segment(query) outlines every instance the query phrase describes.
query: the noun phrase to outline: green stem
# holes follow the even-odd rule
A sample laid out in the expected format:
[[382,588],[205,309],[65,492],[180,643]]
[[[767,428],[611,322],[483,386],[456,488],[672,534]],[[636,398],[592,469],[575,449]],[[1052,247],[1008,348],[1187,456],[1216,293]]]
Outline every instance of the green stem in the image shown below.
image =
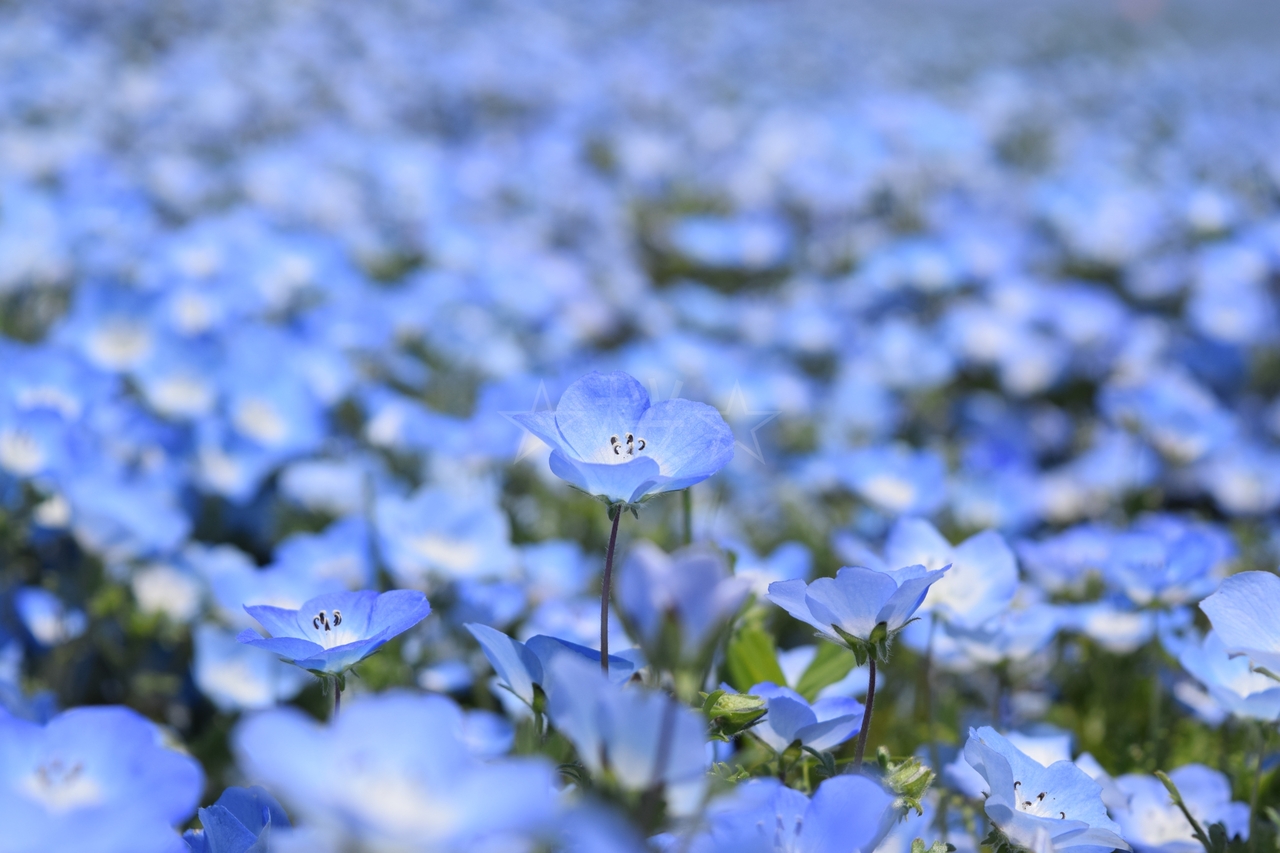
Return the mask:
[[876,660],[874,656],[869,656],[869,678],[867,700],[865,705],[864,716],[857,742],[854,763],[855,770],[860,769],[863,763],[864,755],[872,717],[875,695],[876,673]]
[[1213,847],[1207,835],[1201,825],[1187,808],[1179,791],[1169,776],[1158,769],[1155,774],[1165,786],[1170,795],[1173,802],[1182,812],[1192,827],[1195,836],[1202,845],[1207,853],[1213,853]]
[[608,625],[611,585],[612,568],[619,524],[622,513],[622,505],[610,507],[613,516],[611,532],[607,550],[605,566],[602,580],[600,630],[600,660],[601,670],[608,676]]
[[684,543],[686,546],[691,544],[693,540],[693,532],[692,527],[693,523],[691,487],[682,491],[682,498],[684,529]]

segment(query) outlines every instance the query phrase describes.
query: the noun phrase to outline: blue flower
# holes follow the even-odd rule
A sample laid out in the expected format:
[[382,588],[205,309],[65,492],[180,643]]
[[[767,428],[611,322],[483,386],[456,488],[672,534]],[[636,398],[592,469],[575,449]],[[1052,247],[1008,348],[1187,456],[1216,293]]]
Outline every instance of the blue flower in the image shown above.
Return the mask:
[[882,660],[886,657],[888,640],[905,626],[924,600],[931,585],[943,577],[949,567],[928,571],[923,566],[915,565],[891,572],[848,566],[840,569],[835,578],[820,578],[807,585],[801,579],[770,584],[768,598],[796,618],[817,628],[826,638],[851,648],[861,663],[870,652]]
[[902,518],[893,526],[885,546],[885,561],[890,565],[904,566],[918,564],[934,570],[948,564],[951,571],[930,588],[923,607],[936,612],[949,623],[961,627],[973,628],[1006,609],[1018,589],[1017,559],[1001,535],[991,530],[980,532],[954,548],[929,521],[918,518]]
[[182,845],[175,827],[193,812],[203,787],[203,774],[196,760],[163,746],[161,732],[155,725],[126,707],[81,707],[61,713],[43,726],[0,713],[0,754],[3,759],[4,784],[0,786],[0,825],[4,826],[3,850],[22,853],[170,853]]
[[394,590],[382,594],[372,591],[328,593],[311,599],[295,610],[265,605],[246,605],[244,609],[271,633],[267,638],[260,637],[255,631],[247,629],[236,638],[241,642],[275,653],[281,658],[318,675],[338,675],[375,652],[391,639],[419,622],[432,611],[423,593],[409,590]]
[[[464,626],[474,637],[497,674],[498,686],[533,708],[535,701],[534,685],[542,686],[546,668],[554,657],[562,653],[574,654],[588,661],[599,663],[599,651],[558,638],[542,635],[535,636],[522,643],[487,625],[470,623]],[[638,667],[631,659],[610,654],[609,659],[609,678],[616,683],[624,682],[634,675]]]
[[728,796],[712,803],[708,810],[708,829],[694,838],[689,847],[690,853],[868,853],[876,849],[902,812],[894,806],[894,797],[871,778],[859,775],[840,775],[822,782],[811,799],[773,779],[755,779],[740,785]]
[[529,847],[555,814],[554,771],[550,764],[539,758],[492,758],[488,743],[480,744],[480,755],[474,747],[476,733],[464,712],[448,698],[393,692],[358,698],[334,722],[324,726],[294,708],[275,709],[252,716],[238,727],[232,738],[239,763],[249,777],[274,791],[290,808],[291,814],[325,840],[325,849],[468,850],[485,848],[485,839],[528,839]]
[[[1203,848],[1196,839],[1191,825],[1178,807],[1172,802],[1168,791],[1158,778],[1142,774],[1126,774],[1115,779],[1115,784],[1126,797],[1126,807],[1113,809],[1117,822],[1137,853],[1199,853]],[[1171,771],[1168,775],[1176,786],[1187,808],[1203,827],[1219,822],[1223,823],[1228,837],[1238,836],[1247,840],[1249,836],[1250,810],[1248,804],[1231,801],[1231,785],[1224,774],[1200,764],[1188,764]]]
[[290,827],[290,821],[280,805],[265,789],[256,786],[251,788],[235,787],[227,788],[214,805],[199,809],[198,814],[203,830],[187,830],[183,837],[192,853],[267,853],[271,848],[271,828]]
[[579,759],[597,779],[607,772],[624,791],[645,791],[658,784],[665,788],[669,813],[686,816],[698,809],[706,783],[706,725],[702,716],[662,692],[610,683],[601,672],[599,666],[575,655],[561,654],[550,660],[544,676],[548,713],[556,729],[575,745]]
[[864,706],[853,698],[833,697],[818,700],[811,704],[795,691],[767,682],[751,686],[748,693],[766,700],[767,715],[749,730],[779,754],[795,742],[819,751],[829,750],[855,736],[862,722]]
[[634,378],[622,372],[603,374],[593,372],[576,381],[564,392],[554,412],[520,413],[514,419],[553,448],[549,463],[553,472],[576,488],[612,503],[636,503],[655,494],[684,489],[712,476],[731,460],[735,441],[731,430],[714,407],[683,399],[672,399],[651,405],[647,390]]
[[1227,577],[1216,592],[1200,603],[1201,610],[1205,612],[1229,653],[1246,655],[1254,667],[1280,680],[1280,577],[1268,572],[1250,571]]
[[713,643],[749,595],[749,580],[733,576],[724,557],[713,549],[695,545],[681,549],[669,555],[651,542],[642,539],[631,550],[621,568],[618,584],[618,603],[624,617],[651,661],[663,666],[674,667],[683,661],[695,663],[711,655]]
[[1129,850],[1129,846],[1120,835],[1120,829],[1108,816],[1101,794],[1101,786],[1068,760],[1056,761],[1046,767],[1025,754],[989,726],[972,731],[964,749],[965,760],[984,778],[988,792],[984,807],[987,817],[1015,845],[1027,849],[1042,846],[1046,833],[1055,851],[1082,853],[1105,853],[1117,849]]
[[[1178,651],[1178,658],[1184,669],[1207,689],[1208,695],[1199,697],[1209,703],[1210,714],[1216,717],[1215,724],[1225,716],[1224,711],[1236,716],[1270,722],[1280,719],[1280,685],[1273,679],[1251,669],[1248,659],[1242,656],[1231,656],[1216,631],[1209,631],[1201,642],[1187,641]],[[1178,698],[1184,698],[1184,693],[1178,692]]]

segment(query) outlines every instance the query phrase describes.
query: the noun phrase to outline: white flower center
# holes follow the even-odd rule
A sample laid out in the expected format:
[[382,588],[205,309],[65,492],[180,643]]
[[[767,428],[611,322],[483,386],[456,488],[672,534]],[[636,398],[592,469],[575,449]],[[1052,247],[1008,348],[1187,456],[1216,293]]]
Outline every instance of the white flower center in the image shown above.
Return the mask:
[[605,455],[606,461],[615,464],[624,463],[630,461],[646,449],[647,443],[645,439],[628,432],[624,436],[612,435],[609,441],[609,447]]
[[69,764],[56,757],[37,766],[34,771],[23,779],[22,786],[25,793],[54,813],[63,813],[77,808],[95,805],[103,801],[103,790],[96,780],[85,773],[83,763],[77,761]]
[[18,429],[6,429],[0,433],[0,467],[18,476],[29,476],[38,472],[46,463],[45,455],[41,446],[35,438],[26,432]]
[[1017,781],[1014,786],[1016,806],[1019,810],[1037,817],[1047,818],[1066,819],[1066,814],[1058,806],[1056,802],[1056,796],[1051,793],[1042,791],[1032,794],[1024,790],[1021,782]]
[[348,628],[342,628],[344,620],[341,611],[338,609],[318,611],[311,619],[311,625],[313,629],[312,639],[326,649],[354,642],[362,638]]

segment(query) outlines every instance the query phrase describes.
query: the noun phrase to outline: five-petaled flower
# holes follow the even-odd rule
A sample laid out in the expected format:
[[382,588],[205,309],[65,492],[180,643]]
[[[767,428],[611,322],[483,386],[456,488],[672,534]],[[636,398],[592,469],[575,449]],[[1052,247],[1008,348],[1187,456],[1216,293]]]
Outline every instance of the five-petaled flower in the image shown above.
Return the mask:
[[408,590],[395,590],[379,594],[374,591],[328,593],[309,600],[296,610],[264,605],[246,605],[245,610],[267,629],[271,636],[264,638],[248,628],[237,637],[239,641],[275,653],[284,660],[321,676],[337,676],[375,652],[391,639],[407,630],[427,616],[431,610],[424,593]]
[[563,394],[554,412],[520,413],[514,420],[552,447],[551,471],[577,488],[611,504],[633,504],[656,494],[685,489],[715,474],[731,460],[735,443],[732,431],[714,407],[685,399],[671,399],[651,405],[646,389],[629,374],[592,372],[573,383]]

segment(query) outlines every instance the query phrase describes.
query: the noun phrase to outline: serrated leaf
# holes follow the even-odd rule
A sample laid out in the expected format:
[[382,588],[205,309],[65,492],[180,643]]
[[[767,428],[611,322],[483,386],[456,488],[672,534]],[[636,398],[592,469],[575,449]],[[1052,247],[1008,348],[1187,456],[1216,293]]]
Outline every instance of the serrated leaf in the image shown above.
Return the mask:
[[776,648],[772,636],[758,626],[745,626],[733,634],[726,652],[726,665],[729,683],[743,693],[756,684],[763,682],[786,685],[785,677],[777,660]]
[[815,656],[800,678],[795,690],[812,703],[822,689],[843,679],[856,665],[855,657],[849,650],[830,643],[821,643]]

